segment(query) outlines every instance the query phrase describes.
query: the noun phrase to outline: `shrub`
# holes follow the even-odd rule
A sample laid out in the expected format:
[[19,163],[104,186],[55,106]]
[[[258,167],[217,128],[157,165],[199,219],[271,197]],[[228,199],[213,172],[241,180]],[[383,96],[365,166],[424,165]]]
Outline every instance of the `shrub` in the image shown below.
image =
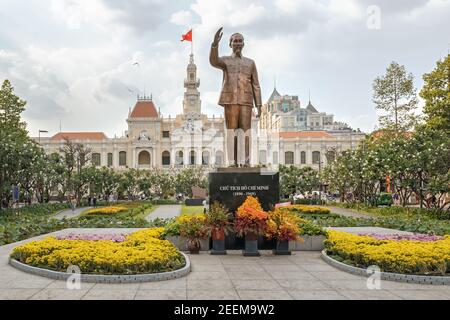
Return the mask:
[[436,274],[444,275],[450,272],[450,236],[446,236],[443,240],[432,241],[394,240],[379,240],[370,236],[363,236],[331,230],[328,233],[328,238],[325,242],[325,246],[329,255],[338,255],[344,260],[350,261],[356,266],[365,268],[371,265],[378,265],[382,271],[387,272],[414,274]]
[[330,212],[331,211],[327,208],[318,206],[300,205],[293,205],[286,208],[294,212],[296,212],[302,214],[329,214]]
[[52,236],[41,240],[31,242],[15,248],[10,257],[32,266],[65,272],[70,265],[76,265],[80,268],[82,273],[101,274],[132,274],[165,272],[179,269],[185,265],[185,259],[181,254],[169,241],[160,239],[162,228],[138,231],[128,236],[124,242],[115,242],[108,240],[58,240]]
[[300,224],[303,220],[293,213],[286,210],[275,209],[277,210],[268,212],[268,218],[266,228],[266,235],[268,239],[274,239],[282,241],[297,240],[300,238],[299,235],[301,233]]
[[85,212],[85,214],[90,215],[112,215],[122,212],[128,211],[128,208],[127,208],[123,206],[110,206],[106,207],[98,208],[91,209]]
[[238,235],[243,236],[249,233],[262,234],[265,230],[268,217],[267,213],[263,211],[259,202],[258,199],[251,196],[248,196],[242,205],[237,209],[235,223],[235,229]]
[[213,232],[224,230],[225,232],[229,231],[230,225],[231,216],[229,213],[227,208],[223,205],[216,201],[210,206],[210,207],[205,216],[206,218],[205,223],[208,227]]

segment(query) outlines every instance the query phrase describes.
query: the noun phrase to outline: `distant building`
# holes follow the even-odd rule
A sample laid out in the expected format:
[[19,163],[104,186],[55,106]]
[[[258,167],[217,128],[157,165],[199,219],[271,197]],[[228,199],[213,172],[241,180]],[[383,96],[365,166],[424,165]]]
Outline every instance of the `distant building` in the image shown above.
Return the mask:
[[[127,168],[146,169],[172,169],[194,166],[202,166],[208,170],[218,166],[226,166],[225,126],[224,117],[209,117],[201,112],[201,102],[199,89],[200,81],[197,77],[197,68],[191,53],[184,85],[183,113],[173,117],[163,117],[157,108],[151,96],[138,96],[136,104],[130,110],[126,121],[129,128],[121,138],[109,138],[102,132],[60,132],[49,138],[40,137],[40,143],[47,153],[59,153],[67,138],[73,142],[80,143],[91,149],[91,162],[96,166],[112,167],[118,170]],[[263,107],[260,121],[254,116],[252,120],[253,136],[251,146],[251,164],[275,167],[280,164],[307,165],[318,168],[319,164],[326,165],[329,161],[331,152],[338,152],[356,147],[360,140],[364,138],[364,134],[339,125],[333,121],[333,115],[318,112],[311,103],[303,110],[297,96],[281,96],[275,89],[267,103]]]

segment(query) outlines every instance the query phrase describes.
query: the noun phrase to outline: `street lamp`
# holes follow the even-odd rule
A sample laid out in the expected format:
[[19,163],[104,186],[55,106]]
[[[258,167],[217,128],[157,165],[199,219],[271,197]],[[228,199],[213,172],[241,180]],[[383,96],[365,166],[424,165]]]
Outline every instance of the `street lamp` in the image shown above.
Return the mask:
[[48,133],[48,131],[46,130],[39,130],[38,139],[40,145],[40,134],[43,133]]
[[321,160],[321,155],[322,151],[319,152],[319,156],[317,160],[317,161],[314,162],[314,164],[318,164],[318,166],[319,172],[318,170],[319,176],[319,201],[321,204],[322,199],[321,196],[322,192],[322,184],[320,179],[321,173],[321,165],[324,163]]

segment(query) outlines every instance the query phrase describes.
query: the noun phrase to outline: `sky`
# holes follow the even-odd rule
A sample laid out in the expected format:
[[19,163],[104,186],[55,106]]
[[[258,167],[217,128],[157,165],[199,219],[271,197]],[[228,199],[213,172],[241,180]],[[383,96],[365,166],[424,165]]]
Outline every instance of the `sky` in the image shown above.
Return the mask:
[[190,43],[180,41],[181,35],[192,28],[194,57],[198,70],[203,113],[218,116],[223,114],[223,108],[217,105],[222,81],[221,71],[210,66],[208,56],[214,34],[219,27],[223,27],[223,36],[219,49],[220,55],[229,55],[228,39],[233,32],[241,32],[246,40],[243,55],[256,61],[264,102],[268,99],[275,85],[280,94],[298,95],[302,107],[307,106],[309,93],[313,105],[320,111],[334,114],[336,119],[367,132],[374,130],[377,124],[377,114],[372,99],[372,83],[376,77],[382,75],[390,61],[397,61],[415,76],[415,86],[419,89],[423,86],[422,75],[435,67],[436,61],[446,56],[450,48],[450,0],[282,0],[266,1],[244,0],[198,0],[194,1],[134,0],[0,0],[0,82],[7,78],[11,81],[17,95],[28,102],[23,116],[31,136],[38,136],[38,130],[47,130],[49,136],[61,131],[103,131],[110,137],[121,136],[127,128],[125,119],[136,102],[137,94],[152,94],[154,103],[165,117],[182,113],[183,85],[191,48]]

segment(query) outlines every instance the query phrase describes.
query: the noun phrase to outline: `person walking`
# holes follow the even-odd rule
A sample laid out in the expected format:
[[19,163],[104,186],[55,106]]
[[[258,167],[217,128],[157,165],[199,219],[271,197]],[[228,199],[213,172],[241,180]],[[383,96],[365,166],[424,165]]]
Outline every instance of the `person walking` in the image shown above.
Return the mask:
[[94,195],[93,198],[92,202],[93,200],[93,204],[94,208],[96,207],[97,199],[96,195]]
[[71,196],[70,200],[71,210],[72,208],[72,213],[74,213],[76,206],[76,200],[74,196]]

